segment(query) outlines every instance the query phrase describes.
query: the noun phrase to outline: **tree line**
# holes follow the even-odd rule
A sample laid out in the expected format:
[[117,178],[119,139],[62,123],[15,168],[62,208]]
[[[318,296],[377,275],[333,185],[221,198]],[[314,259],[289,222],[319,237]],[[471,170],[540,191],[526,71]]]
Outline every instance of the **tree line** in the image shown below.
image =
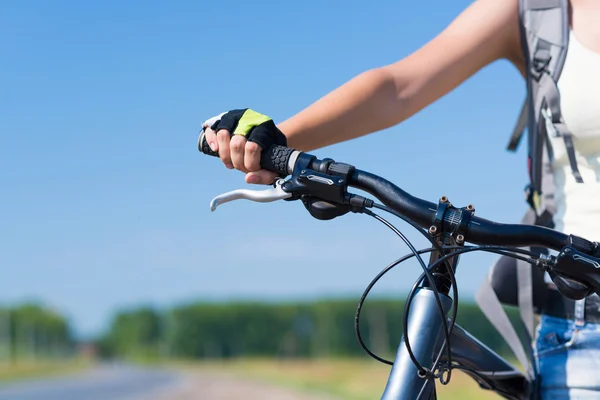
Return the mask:
[[[121,311],[114,318],[107,332],[98,342],[100,353],[106,357],[133,358],[164,358],[168,357],[198,359],[246,357],[316,357],[365,355],[358,343],[354,328],[357,303],[355,299],[336,299],[310,302],[271,303],[246,301],[220,303],[200,302],[185,304],[165,310],[143,307]],[[361,312],[360,325],[361,335],[366,345],[375,353],[390,357],[395,352],[403,331],[404,302],[399,299],[380,299],[368,299]],[[457,323],[500,354],[509,355],[510,351],[507,345],[474,303],[460,302]],[[508,309],[509,316],[514,321],[518,320],[517,309]]]
[[58,312],[38,304],[23,304],[12,307],[0,307],[0,362],[7,363],[17,363],[21,361],[31,361],[42,359],[62,358],[72,354],[75,343],[74,335],[67,319]]

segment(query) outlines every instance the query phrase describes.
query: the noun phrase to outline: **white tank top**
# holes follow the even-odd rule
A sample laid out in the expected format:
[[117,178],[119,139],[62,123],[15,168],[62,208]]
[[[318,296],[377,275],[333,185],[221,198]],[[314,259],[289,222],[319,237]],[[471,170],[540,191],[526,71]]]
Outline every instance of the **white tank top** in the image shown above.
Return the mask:
[[570,234],[578,235],[590,240],[600,241],[600,53],[595,53],[581,44],[572,31],[570,35],[568,52],[558,84],[561,100],[562,113],[566,124],[573,136],[578,165],[584,183],[577,183],[572,174],[563,139],[549,134],[554,154],[553,166],[556,189],[555,199],[557,208],[555,216],[555,229]]

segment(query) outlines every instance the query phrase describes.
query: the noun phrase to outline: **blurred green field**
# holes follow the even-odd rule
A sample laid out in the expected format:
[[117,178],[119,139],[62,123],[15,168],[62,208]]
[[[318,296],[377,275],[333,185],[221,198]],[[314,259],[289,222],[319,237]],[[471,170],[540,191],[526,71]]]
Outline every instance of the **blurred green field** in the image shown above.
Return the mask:
[[42,360],[20,362],[16,364],[0,364],[0,384],[17,380],[33,378],[77,373],[85,370],[93,365],[92,361],[81,359],[69,359],[60,361],[55,360],[41,361]]
[[[346,359],[288,360],[260,359],[244,359],[233,361],[223,361],[192,363],[183,362],[172,365],[190,371],[206,370],[261,380],[274,384],[291,387],[301,390],[317,393],[329,394],[344,400],[372,400],[381,396],[386,383],[390,367],[380,363],[362,358],[350,358]],[[451,382],[445,386],[438,383],[438,398],[445,400],[477,400],[500,399],[502,398],[488,391],[481,390],[473,380],[459,371],[453,371]]]

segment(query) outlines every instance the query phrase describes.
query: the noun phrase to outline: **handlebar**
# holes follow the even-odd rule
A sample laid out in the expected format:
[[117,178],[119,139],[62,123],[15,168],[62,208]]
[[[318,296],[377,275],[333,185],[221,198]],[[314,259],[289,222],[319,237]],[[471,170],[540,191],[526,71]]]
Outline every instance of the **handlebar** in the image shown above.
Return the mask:
[[[303,159],[305,164],[310,170],[329,175],[346,176],[347,185],[370,193],[387,206],[414,221],[424,228],[430,227],[435,220],[440,205],[413,196],[381,177],[329,159],[320,160],[313,156],[290,148],[275,145],[262,152],[261,167],[284,176],[297,172],[298,161]],[[515,247],[542,246],[558,251],[567,246],[572,245],[589,254],[594,252],[597,245],[585,239],[562,233],[542,226],[517,224],[502,224],[471,215],[464,229],[464,235],[470,243],[478,244],[511,246]],[[440,222],[447,231],[456,230],[464,219],[461,209],[449,208]],[[200,136],[198,146],[200,151],[207,155],[219,156],[208,147],[203,132]]]
[[[551,229],[539,226],[515,224],[504,224],[491,221],[480,217],[472,216],[466,228],[465,237],[468,237],[468,241],[475,244],[511,246],[516,247],[541,246],[551,248],[558,251],[569,244],[570,236]],[[392,183],[376,175],[364,171],[356,170],[349,185],[370,193],[379,199],[382,203],[408,217],[424,228],[431,226],[439,205],[412,196]],[[450,229],[459,216],[449,210],[449,214],[444,217],[444,221]]]
[[[285,199],[294,200],[301,199],[313,217],[320,219],[331,219],[351,211],[362,212],[367,208],[374,206],[374,201],[346,191],[348,186],[370,193],[391,209],[432,233],[438,232],[452,235],[458,245],[467,241],[474,244],[519,247],[545,247],[559,252],[557,256],[537,259],[537,265],[547,271],[561,293],[570,299],[580,299],[594,292],[600,294],[600,244],[574,235],[568,235],[552,229],[536,225],[504,224],[474,216],[474,207],[456,208],[444,197],[436,204],[413,196],[380,176],[357,169],[351,165],[328,159],[319,160],[315,156],[286,147],[275,145],[261,152],[261,168],[275,172],[283,177],[292,175],[289,180],[278,179],[274,188],[259,194],[244,190],[233,191],[214,198],[210,209],[215,209],[218,204],[240,198],[264,202]],[[198,141],[198,148],[204,155],[219,156],[208,147],[202,131]]]

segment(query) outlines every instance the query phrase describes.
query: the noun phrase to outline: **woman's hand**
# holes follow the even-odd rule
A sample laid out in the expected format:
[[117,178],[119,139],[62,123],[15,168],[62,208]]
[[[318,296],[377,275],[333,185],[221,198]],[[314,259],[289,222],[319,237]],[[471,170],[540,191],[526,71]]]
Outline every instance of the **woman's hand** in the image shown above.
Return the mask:
[[287,140],[285,136],[276,126],[271,118],[250,109],[242,109],[232,110],[209,119],[203,123],[205,138],[211,149],[219,154],[220,158],[227,168],[240,170],[246,174],[246,182],[254,184],[270,184],[276,179],[277,174],[260,168],[260,159],[262,150],[274,145],[287,146]]

